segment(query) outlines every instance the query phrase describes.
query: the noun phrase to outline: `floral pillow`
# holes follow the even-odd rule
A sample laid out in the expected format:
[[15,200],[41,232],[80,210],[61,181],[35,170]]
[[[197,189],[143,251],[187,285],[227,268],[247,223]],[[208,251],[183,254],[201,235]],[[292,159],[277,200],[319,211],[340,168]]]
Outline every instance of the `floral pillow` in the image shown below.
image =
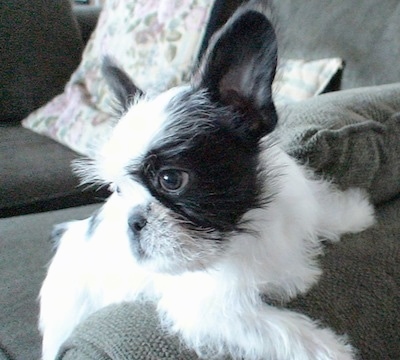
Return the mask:
[[[187,0],[183,1],[157,0],[138,0],[134,1],[108,0],[105,4],[95,30],[84,51],[82,61],[66,86],[64,92],[23,120],[23,126],[51,138],[84,155],[92,156],[100,140],[105,138],[115,120],[112,103],[113,99],[101,72],[102,59],[107,55],[111,55],[116,61],[132,78],[138,87],[147,92],[162,91],[187,81],[198,54],[213,5],[213,0]],[[341,59],[326,59],[309,62],[298,60],[286,60],[279,69],[277,78],[274,84],[275,100],[278,106],[294,101],[298,101],[321,93],[326,85],[342,66]]]
[[23,121],[23,126],[41,134],[46,135],[82,154],[91,155],[97,139],[102,137],[113,121],[112,102],[106,83],[101,73],[101,65],[103,57],[109,54],[128,73],[139,87],[146,91],[161,91],[186,81],[198,54],[213,5],[213,1],[207,0],[130,0],[107,0],[101,13],[96,28],[85,49],[80,66],[73,74],[63,93],[33,113]]
[[339,58],[327,58],[325,59],[309,61],[300,59],[298,60],[286,60],[279,68],[273,84],[274,100],[277,106],[279,106],[294,102],[300,101],[325,92],[335,76],[341,72],[343,68],[343,60]]

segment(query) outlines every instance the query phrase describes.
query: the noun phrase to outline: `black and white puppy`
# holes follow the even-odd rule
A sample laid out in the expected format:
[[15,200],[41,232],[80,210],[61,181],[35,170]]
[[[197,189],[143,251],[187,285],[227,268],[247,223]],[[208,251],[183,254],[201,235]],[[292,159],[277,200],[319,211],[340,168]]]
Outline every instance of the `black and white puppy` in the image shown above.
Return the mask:
[[41,292],[40,328],[43,334],[43,359],[54,359],[58,350],[77,324],[97,310],[109,304],[125,301],[152,300],[156,302],[162,324],[201,356],[218,358],[228,354],[236,359],[306,360],[355,359],[354,351],[345,339],[303,315],[265,303],[261,297],[286,300],[307,291],[317,280],[321,273],[316,257],[321,254],[321,239],[337,241],[342,233],[362,231],[373,223],[373,209],[362,192],[356,189],[341,192],[327,182],[317,179],[280,149],[270,134],[278,121],[270,90],[277,64],[277,44],[274,30],[265,16],[257,11],[240,9],[213,40],[192,84],[172,89],[151,98],[140,93],[122,70],[107,61],[105,71],[124,109],[123,115],[98,155],[87,167],[89,180],[110,184],[114,192],[99,211],[89,219],[67,223]]

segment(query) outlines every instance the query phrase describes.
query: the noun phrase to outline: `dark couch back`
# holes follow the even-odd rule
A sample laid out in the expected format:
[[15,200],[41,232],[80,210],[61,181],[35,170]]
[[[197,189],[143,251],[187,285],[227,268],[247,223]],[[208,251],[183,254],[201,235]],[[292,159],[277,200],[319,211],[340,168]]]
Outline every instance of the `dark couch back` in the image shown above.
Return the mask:
[[69,0],[6,0],[0,2],[1,23],[0,28],[0,121],[18,121],[62,91],[65,84],[72,72],[79,64],[83,46],[81,35],[71,9],[71,4]]
[[346,89],[355,87],[400,82],[400,0],[344,0],[273,0],[277,16],[278,34],[282,36],[281,45],[281,56],[288,58],[296,58],[315,59],[327,57],[341,57],[346,64],[343,74],[342,87]]

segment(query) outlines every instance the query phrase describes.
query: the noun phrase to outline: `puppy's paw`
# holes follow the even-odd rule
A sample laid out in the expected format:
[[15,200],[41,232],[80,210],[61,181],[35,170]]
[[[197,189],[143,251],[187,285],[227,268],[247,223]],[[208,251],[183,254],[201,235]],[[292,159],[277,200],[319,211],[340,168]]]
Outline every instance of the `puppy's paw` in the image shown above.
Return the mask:
[[355,233],[363,231],[374,224],[375,220],[374,215],[374,209],[372,205],[369,201],[367,193],[359,188],[351,188],[344,191],[336,190],[331,190],[323,201],[323,206],[320,215],[320,232],[321,237],[334,241],[338,241],[341,235],[348,233]]
[[346,211],[343,215],[343,221],[348,233],[355,233],[360,232],[368,228],[373,225],[375,221],[374,212],[374,208],[369,201],[368,196],[366,192],[358,188],[351,188],[343,192],[343,197]]

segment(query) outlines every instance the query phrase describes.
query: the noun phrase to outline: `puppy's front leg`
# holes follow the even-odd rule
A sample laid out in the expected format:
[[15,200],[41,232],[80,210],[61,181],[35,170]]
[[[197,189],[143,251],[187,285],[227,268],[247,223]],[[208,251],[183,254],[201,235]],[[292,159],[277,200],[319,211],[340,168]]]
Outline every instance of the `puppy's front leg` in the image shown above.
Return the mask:
[[48,270],[47,275],[40,292],[40,312],[39,327],[43,336],[42,349],[42,355],[44,360],[49,360],[54,359],[60,346],[70,334],[73,329],[91,309],[90,300],[87,295],[86,282],[79,272],[85,268],[85,259],[88,255],[86,251],[87,244],[85,235],[87,230],[88,220],[65,223],[57,226],[56,232],[58,232],[56,241],[57,251]]
[[234,347],[236,341],[238,348],[243,349],[245,359],[304,360],[350,360],[355,359],[353,349],[345,340],[344,337],[338,336],[334,332],[327,328],[323,328],[306,316],[284,309],[280,309],[264,304],[259,312],[249,312],[245,315],[239,315],[238,320],[241,324],[239,328],[240,333],[236,332],[239,327],[232,325],[232,333],[228,340]]
[[304,315],[284,309],[280,309],[264,304],[259,304],[255,307],[232,309],[222,308],[218,311],[210,310],[202,312],[202,317],[195,326],[187,327],[188,323],[178,330],[188,345],[196,350],[199,355],[205,358],[213,357],[222,358],[227,355],[235,359],[256,360],[353,360],[355,356],[352,347],[346,342],[345,338],[337,335],[328,328],[323,328]]
[[147,276],[137,265],[131,254],[129,242],[124,227],[114,223],[117,220],[102,218],[102,211],[83,221],[77,221],[66,224],[55,255],[50,266],[40,293],[40,318],[39,327],[43,335],[43,360],[49,360],[54,359],[61,345],[70,335],[77,325],[95,311],[112,303],[136,299],[147,283]]

